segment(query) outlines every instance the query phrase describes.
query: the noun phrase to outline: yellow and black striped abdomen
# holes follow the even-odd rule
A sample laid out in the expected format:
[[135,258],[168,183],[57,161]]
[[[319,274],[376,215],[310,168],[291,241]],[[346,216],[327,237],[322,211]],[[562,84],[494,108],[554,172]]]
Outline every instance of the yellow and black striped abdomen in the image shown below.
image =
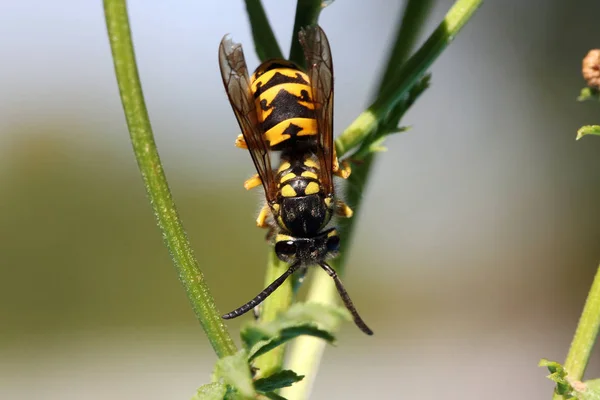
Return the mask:
[[277,149],[281,148],[280,144],[291,138],[298,139],[318,134],[311,88],[308,76],[292,63],[284,60],[272,60],[264,63],[258,68],[252,77],[251,87],[254,97],[259,123],[265,136],[271,147]]

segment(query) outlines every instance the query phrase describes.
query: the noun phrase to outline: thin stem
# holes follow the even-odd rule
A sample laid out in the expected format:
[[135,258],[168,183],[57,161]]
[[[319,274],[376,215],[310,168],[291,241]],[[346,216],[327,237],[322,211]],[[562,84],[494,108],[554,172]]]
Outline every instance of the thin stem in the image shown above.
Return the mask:
[[140,170],[147,193],[164,240],[197,318],[205,331],[217,355],[222,357],[234,354],[237,350],[221,319],[203,276],[175,207],[160,160],[144,100],[135,58],[125,0],[104,0],[105,16],[118,84],[135,156]]
[[403,13],[402,18],[395,36],[397,39],[388,57],[387,65],[379,84],[378,93],[381,93],[388,82],[396,77],[400,74],[401,70],[398,65],[405,62],[408,57],[421,33],[425,21],[431,10],[433,0],[424,0],[416,1],[412,0],[407,2]]
[[[406,94],[425,73],[434,61],[453,39],[481,4],[481,0],[458,0],[448,12],[443,22],[417,52],[403,65],[404,59],[414,44],[418,33],[410,34],[408,30],[420,30],[422,23],[414,24],[410,22],[413,18],[424,21],[429,3],[417,0],[410,0],[403,12],[402,25],[408,24],[408,28],[400,27],[388,64],[385,75],[390,76],[391,82],[387,83],[374,103],[354,121],[336,141],[337,155],[342,156],[379,128],[389,128],[382,125],[388,115],[402,100],[406,100]],[[309,337],[300,337],[293,343],[289,353],[289,361],[286,367],[306,376],[303,381],[281,391],[283,396],[291,400],[299,400],[308,398],[318,369],[319,361],[323,353],[325,344],[322,340]],[[334,266],[339,268],[344,266],[354,226],[353,222],[360,209],[362,194],[367,183],[373,161],[373,154],[365,158],[360,168],[355,168],[347,185],[348,191],[346,197],[349,203],[354,205],[356,215],[351,219],[340,222],[340,235],[344,238],[338,259]],[[338,301],[335,286],[328,276],[320,271],[313,276],[315,280],[309,291],[306,301],[334,304]],[[402,64],[397,73],[390,72]],[[405,16],[409,11],[413,16]],[[406,38],[409,43],[403,43]]]
[[391,110],[401,101],[405,98],[406,94],[414,84],[417,79],[424,74],[434,61],[451,42],[481,4],[483,0],[458,0],[449,11],[443,21],[423,45],[405,64],[401,65],[391,60],[394,68],[399,68],[396,78],[386,83],[386,87],[371,106],[357,117],[336,141],[336,147],[339,155],[344,154],[357,145],[368,135],[375,131]]
[[260,0],[246,0],[247,11],[251,25],[252,33],[255,45],[255,49],[258,56],[261,61],[276,58],[283,58],[283,56],[262,4]]
[[[595,276],[590,290],[571,345],[564,366],[565,371],[568,373],[567,378],[571,381],[581,381],[583,377],[600,328],[600,267]],[[555,393],[552,399],[559,400],[564,397]]]
[[[263,302],[260,309],[260,321],[266,322],[275,320],[280,312],[289,308],[293,299],[293,276],[288,279]],[[281,370],[285,353],[285,346],[279,346],[257,358],[254,366],[260,370],[260,375],[264,377]],[[279,260],[273,250],[271,249],[265,275],[265,287],[272,283],[275,279],[282,275],[289,268],[288,264]]]
[[302,48],[298,39],[298,34],[301,28],[312,25],[315,25],[318,21],[321,10],[323,9],[322,0],[298,0],[296,9],[294,26],[293,30],[290,53],[290,57],[289,59],[301,67],[305,69],[305,60]]

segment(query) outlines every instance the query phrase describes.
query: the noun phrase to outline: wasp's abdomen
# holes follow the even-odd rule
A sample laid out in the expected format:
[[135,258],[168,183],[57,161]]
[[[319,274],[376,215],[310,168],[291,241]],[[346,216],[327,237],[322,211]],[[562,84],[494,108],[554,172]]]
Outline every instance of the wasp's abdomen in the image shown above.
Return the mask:
[[298,139],[309,136],[316,135],[318,131],[311,88],[308,76],[297,68],[294,64],[283,60],[272,60],[261,65],[253,75],[251,86],[254,97],[258,120],[266,139],[272,147],[276,147],[281,143],[289,139]]

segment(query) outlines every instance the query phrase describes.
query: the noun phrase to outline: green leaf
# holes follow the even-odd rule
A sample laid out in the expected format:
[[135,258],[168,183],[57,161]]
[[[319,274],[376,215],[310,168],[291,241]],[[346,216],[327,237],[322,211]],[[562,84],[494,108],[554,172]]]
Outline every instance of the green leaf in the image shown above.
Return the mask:
[[579,97],[576,99],[579,101],[586,101],[591,100],[596,101],[600,101],[600,91],[597,89],[592,88],[588,87],[586,87],[581,90]]
[[254,386],[256,390],[264,393],[274,391],[286,387],[290,386],[294,383],[301,381],[305,377],[302,375],[297,375],[294,371],[288,370],[283,370],[269,376],[269,377],[259,379],[254,382]]
[[202,386],[198,389],[196,394],[193,396],[191,400],[223,400],[224,397],[227,391],[227,388],[225,384],[218,382],[214,382]]
[[246,398],[251,398],[257,395],[253,387],[251,372],[248,363],[248,353],[244,350],[240,350],[234,355],[223,358],[217,361],[213,375],[215,380],[222,380],[234,389],[242,396]]
[[275,400],[287,400],[286,398],[277,394],[273,392],[267,392],[269,393],[264,393],[264,397],[265,396],[270,399]]
[[576,140],[578,140],[587,135],[600,135],[600,125],[587,125],[582,127],[577,131],[577,135]]
[[244,326],[241,332],[241,336],[246,348],[248,349],[250,361],[272,349],[283,344],[292,339],[302,335],[308,335],[321,338],[331,343],[335,342],[335,337],[331,333],[340,320],[351,320],[349,312],[344,308],[316,303],[296,303],[285,312],[279,315],[276,320],[265,322],[252,322]]
[[540,367],[547,367],[551,374],[546,377],[553,381],[557,384],[555,391],[557,394],[561,395],[566,399],[571,399],[575,398],[573,394],[574,390],[573,388],[566,378],[568,374],[567,372],[561,364],[557,362],[546,360],[548,359],[542,359],[539,364]]

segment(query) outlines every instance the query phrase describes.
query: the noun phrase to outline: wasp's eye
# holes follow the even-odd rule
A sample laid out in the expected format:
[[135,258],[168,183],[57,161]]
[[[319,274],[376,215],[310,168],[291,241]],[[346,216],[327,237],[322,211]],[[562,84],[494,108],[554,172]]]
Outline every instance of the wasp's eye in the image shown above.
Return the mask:
[[333,236],[329,238],[328,239],[326,245],[327,245],[327,249],[332,252],[339,250],[340,240],[339,236]]
[[275,246],[275,250],[276,254],[279,254],[291,256],[295,254],[297,250],[297,248],[296,244],[292,241],[284,241],[280,242],[277,242]]

